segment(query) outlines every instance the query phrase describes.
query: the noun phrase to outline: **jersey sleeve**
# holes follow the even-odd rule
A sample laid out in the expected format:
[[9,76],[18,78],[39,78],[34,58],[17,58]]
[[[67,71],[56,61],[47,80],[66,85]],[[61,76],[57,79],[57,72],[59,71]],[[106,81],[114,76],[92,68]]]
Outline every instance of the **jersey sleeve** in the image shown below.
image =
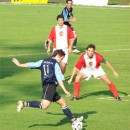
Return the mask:
[[66,8],[64,8],[62,12],[63,18],[64,16],[64,21],[67,21],[68,20]]
[[42,60],[40,60],[36,62],[29,62],[27,63],[28,67],[32,69],[36,69],[40,67],[42,62],[44,61]]
[[75,68],[78,68],[76,69],[81,70],[81,68],[86,66],[84,57],[84,53],[83,56],[82,54],[75,66]]
[[68,26],[67,25],[68,33],[68,37],[69,41],[70,39],[74,39],[74,35],[72,29]]
[[62,80],[63,81],[64,79],[65,81],[64,76],[61,71],[61,69],[58,63],[56,63],[55,66],[55,73],[57,81],[61,81]]
[[55,27],[53,27],[50,32],[49,37],[48,35],[48,40],[52,41],[53,43],[55,36]]

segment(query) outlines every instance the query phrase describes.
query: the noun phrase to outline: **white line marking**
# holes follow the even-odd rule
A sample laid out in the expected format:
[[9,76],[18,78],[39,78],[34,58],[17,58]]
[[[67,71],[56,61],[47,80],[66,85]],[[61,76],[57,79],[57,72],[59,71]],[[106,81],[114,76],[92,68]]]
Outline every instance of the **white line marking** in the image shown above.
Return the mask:
[[13,55],[1,56],[0,57],[12,57],[19,56],[23,56],[36,55],[46,54],[48,53],[34,53],[32,54],[19,54]]
[[[32,54],[22,54],[10,55],[0,56],[1,58],[4,57],[9,57],[22,56],[35,55],[48,54],[46,53],[34,53]],[[101,52],[116,51],[123,51],[130,50],[130,48],[126,49],[119,49],[107,50],[102,50]]]
[[123,51],[130,50],[130,48],[126,49],[119,49],[107,50],[102,50],[101,52],[114,51]]
[[[117,100],[113,98],[115,97],[101,97],[96,99],[101,100]],[[126,100],[121,98],[122,101],[128,101],[126,102],[130,101],[130,100]],[[127,95],[126,97],[130,96],[130,95]],[[126,96],[121,96],[121,97],[125,97]]]

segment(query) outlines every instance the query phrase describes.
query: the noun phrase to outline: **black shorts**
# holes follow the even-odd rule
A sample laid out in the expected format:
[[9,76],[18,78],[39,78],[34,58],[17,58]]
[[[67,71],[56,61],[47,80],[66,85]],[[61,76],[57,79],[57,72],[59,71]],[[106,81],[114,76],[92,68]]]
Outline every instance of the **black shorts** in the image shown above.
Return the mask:
[[43,90],[42,99],[43,99],[53,102],[51,101],[55,102],[59,100],[60,98],[61,100],[61,96],[56,92],[56,85],[54,84],[47,84],[43,86]]

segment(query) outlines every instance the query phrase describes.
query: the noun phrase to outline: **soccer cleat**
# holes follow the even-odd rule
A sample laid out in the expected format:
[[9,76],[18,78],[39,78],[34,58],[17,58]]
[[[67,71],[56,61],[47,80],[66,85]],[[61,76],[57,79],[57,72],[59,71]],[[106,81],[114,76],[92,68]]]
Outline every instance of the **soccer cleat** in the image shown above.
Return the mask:
[[80,117],[75,120],[81,122],[82,122],[84,118],[85,117],[81,116]]
[[22,108],[23,109],[25,106],[25,105],[24,101],[18,101],[17,112],[20,112]]
[[75,50],[74,48],[72,52],[76,53],[80,53],[80,51],[75,48]]
[[121,101],[121,99],[122,98],[119,97],[115,98],[116,100]]
[[48,41],[47,39],[44,43],[44,46],[46,50],[48,47]]
[[78,98],[74,97],[73,96],[71,100],[74,101],[78,100]]

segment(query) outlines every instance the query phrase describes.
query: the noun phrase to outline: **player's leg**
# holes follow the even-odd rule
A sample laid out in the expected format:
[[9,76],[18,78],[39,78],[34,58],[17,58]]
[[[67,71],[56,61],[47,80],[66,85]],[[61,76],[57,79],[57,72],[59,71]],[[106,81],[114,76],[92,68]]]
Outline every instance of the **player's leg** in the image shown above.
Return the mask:
[[63,51],[64,51],[66,55],[65,56],[62,60],[61,63],[61,67],[60,65],[62,73],[65,74],[66,70],[66,68],[68,61],[68,49],[63,49]]
[[46,84],[48,85],[44,85],[43,87],[42,102],[36,101],[20,101],[18,102],[17,111],[20,112],[22,108],[23,109],[25,107],[30,107],[43,109],[47,109],[48,108],[50,104],[53,99],[54,94],[56,90],[56,88],[54,84]]
[[107,84],[115,99],[120,100],[120,96],[119,98],[118,92],[115,85],[112,83],[106,74],[105,74],[101,76],[100,75],[100,79],[101,79]]
[[28,107],[39,108],[41,109],[42,108],[41,103],[42,102],[36,101],[25,101],[19,100],[21,101],[18,101],[17,111],[20,112],[24,107]]
[[67,105],[65,100],[62,98],[61,98],[55,102],[60,105],[62,108],[63,113],[73,122],[76,120],[80,121],[81,123],[83,120],[83,116],[79,117],[80,118],[75,118],[71,111]]
[[76,48],[77,42],[77,37],[78,37],[76,32],[75,32],[74,28],[72,28],[75,40],[74,38],[73,49],[73,51],[71,52],[80,53],[80,51]]
[[79,72],[76,77],[75,79],[74,86],[74,97],[71,99],[75,101],[76,100],[79,98],[80,88],[80,81],[84,79],[85,78],[87,78],[87,76],[81,72]]
[[65,62],[61,62],[61,67],[60,65],[62,73],[63,74],[65,74],[66,70],[66,63]]

